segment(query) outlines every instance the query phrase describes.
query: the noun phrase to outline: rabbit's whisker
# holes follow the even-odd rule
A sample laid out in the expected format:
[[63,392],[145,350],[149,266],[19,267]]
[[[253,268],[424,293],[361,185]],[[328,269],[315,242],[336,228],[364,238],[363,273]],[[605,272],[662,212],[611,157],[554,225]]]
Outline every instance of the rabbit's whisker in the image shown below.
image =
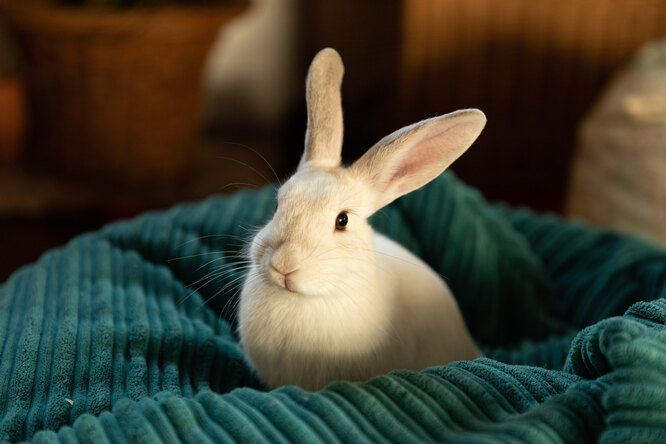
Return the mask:
[[218,251],[213,251],[194,254],[188,255],[167,259],[167,262],[169,262],[186,259],[205,256],[210,255],[218,254],[223,256],[221,257],[233,257],[238,256],[239,252],[238,250],[216,250]]
[[220,238],[230,238],[238,240],[245,241],[243,238],[233,235],[225,233],[226,234],[212,234],[200,236],[194,238],[179,244],[175,247],[178,249],[192,242],[195,242],[201,240],[215,238],[215,239]]
[[221,156],[216,156],[217,159],[222,159],[232,161],[244,166],[254,172],[262,178],[263,178],[266,183],[270,182],[270,181],[265,175],[255,168],[249,164],[238,159],[232,158],[233,157]]
[[235,142],[225,142],[229,144],[239,146],[248,149],[254,153],[262,159],[270,169],[276,179],[276,181],[280,186],[282,185],[278,176],[274,168],[273,167],[263,155],[257,150],[247,145],[241,143]]
[[245,188],[248,188],[256,190],[260,188],[260,186],[259,185],[246,182],[233,182],[225,185],[218,190],[219,191],[221,192],[230,187],[235,186],[241,186]]

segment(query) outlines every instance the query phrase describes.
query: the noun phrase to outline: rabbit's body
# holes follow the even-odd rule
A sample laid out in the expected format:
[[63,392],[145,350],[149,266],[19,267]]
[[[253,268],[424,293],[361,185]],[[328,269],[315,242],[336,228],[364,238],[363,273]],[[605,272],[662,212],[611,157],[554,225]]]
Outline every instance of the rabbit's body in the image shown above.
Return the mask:
[[423,121],[385,137],[350,167],[341,166],[342,122],[339,89],[342,73],[342,64],[336,52],[330,49],[321,51],[312,63],[307,83],[308,126],[305,151],[298,170],[278,191],[276,214],[254,237],[250,250],[251,266],[241,293],[238,316],[240,339],[249,359],[259,374],[271,388],[286,384],[295,384],[307,389],[318,389],[335,380],[361,380],[399,368],[422,369],[429,366],[479,357],[480,353],[466,328],[456,302],[443,280],[420,259],[394,241],[374,232],[366,220],[369,216],[398,197],[423,185],[438,175],[471,145],[485,125],[485,118],[479,110],[465,110]]
[[481,354],[468,332],[456,302],[450,290],[441,277],[424,262],[401,245],[382,235],[374,234],[379,274],[386,277],[381,282],[382,291],[386,294],[395,293],[395,301],[397,309],[392,320],[395,324],[396,340],[400,345],[399,356],[408,357],[403,364],[398,363],[392,368],[408,368],[418,370],[431,366],[450,362],[456,360],[468,360],[479,358]]
[[253,269],[243,292],[239,309],[240,331],[244,347],[256,369],[270,388],[293,383],[310,390],[316,390],[335,380],[362,380],[399,368],[419,370],[434,365],[479,357],[480,353],[467,333],[456,303],[445,283],[422,261],[400,245],[376,232],[373,237],[376,252],[367,267],[372,270],[365,276],[357,275],[358,284],[327,294],[310,297],[281,288],[262,279],[260,270]]

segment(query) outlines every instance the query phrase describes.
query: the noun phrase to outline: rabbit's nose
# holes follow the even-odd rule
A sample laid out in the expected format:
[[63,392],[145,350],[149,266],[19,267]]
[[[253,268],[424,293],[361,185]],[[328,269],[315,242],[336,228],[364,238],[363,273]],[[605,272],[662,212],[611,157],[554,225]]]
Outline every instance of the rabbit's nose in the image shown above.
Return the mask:
[[277,248],[271,256],[269,263],[276,270],[282,274],[286,274],[296,269],[300,260],[301,255],[299,249],[292,245],[288,244],[284,244]]

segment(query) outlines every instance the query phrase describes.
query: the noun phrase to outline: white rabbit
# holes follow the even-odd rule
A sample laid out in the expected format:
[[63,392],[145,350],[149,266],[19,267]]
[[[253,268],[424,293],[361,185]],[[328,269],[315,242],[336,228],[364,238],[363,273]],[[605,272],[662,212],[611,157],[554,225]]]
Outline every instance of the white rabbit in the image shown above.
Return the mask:
[[343,127],[340,88],[343,72],[342,60],[335,50],[328,48],[318,53],[311,65],[306,84],[308,122],[304,152],[297,171],[278,191],[276,214],[254,237],[249,252],[251,267],[241,292],[238,317],[240,341],[251,363],[270,388],[292,383],[308,390],[318,390],[334,380],[361,380],[399,368],[417,370],[458,360],[469,360],[481,356],[465,325],[456,302],[443,280],[426,264],[399,244],[373,231],[366,218],[399,197],[424,185],[439,175],[471,145],[483,129],[486,119],[482,112],[474,109],[462,110],[416,123],[385,137],[348,168],[341,166],[341,154]]

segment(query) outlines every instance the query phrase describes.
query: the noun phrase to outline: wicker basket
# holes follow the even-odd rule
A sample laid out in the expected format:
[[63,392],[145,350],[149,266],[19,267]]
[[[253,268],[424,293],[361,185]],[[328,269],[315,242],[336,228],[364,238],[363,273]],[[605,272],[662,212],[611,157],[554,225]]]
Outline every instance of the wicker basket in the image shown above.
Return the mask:
[[59,7],[46,3],[8,2],[0,2],[2,16],[16,38],[24,65],[29,97],[31,125],[31,148],[52,167],[61,173],[127,184],[146,184],[177,180],[186,173],[199,145],[200,113],[200,77],[206,55],[222,25],[245,9],[246,2],[223,3],[215,6],[142,8],[119,10]]

